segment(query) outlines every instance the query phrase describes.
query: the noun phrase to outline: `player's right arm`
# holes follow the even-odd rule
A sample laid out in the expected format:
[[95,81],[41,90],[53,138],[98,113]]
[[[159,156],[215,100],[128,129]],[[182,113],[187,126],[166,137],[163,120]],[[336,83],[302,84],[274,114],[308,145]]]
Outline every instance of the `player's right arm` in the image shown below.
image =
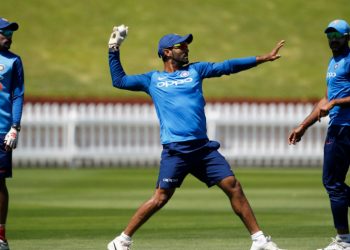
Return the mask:
[[306,130],[316,122],[321,120],[321,118],[328,115],[328,111],[327,113],[325,113],[324,108],[328,103],[327,93],[326,91],[326,95],[316,104],[311,112],[302,122],[301,124],[292,130],[288,137],[288,143],[291,144],[295,144],[300,141]]
[[121,64],[120,57],[120,46],[127,36],[128,32],[128,27],[124,25],[114,27],[108,43],[109,49],[109,64],[112,81],[113,86],[117,88],[130,90],[137,91],[144,91],[148,93],[148,87],[150,83],[151,79],[151,72],[146,74],[134,75],[127,76]]
[[125,73],[120,61],[120,51],[114,51],[110,49],[109,54],[109,64],[112,81],[113,86],[120,89],[123,89],[135,91],[143,91],[148,93],[148,88],[151,81],[151,78],[152,72],[146,73],[147,74],[132,75],[128,75]]

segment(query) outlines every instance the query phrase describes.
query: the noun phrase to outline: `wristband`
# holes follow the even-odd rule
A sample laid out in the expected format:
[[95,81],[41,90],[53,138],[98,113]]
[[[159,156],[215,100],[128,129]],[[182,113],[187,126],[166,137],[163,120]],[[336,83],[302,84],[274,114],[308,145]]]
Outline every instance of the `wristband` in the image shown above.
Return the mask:
[[17,124],[13,124],[11,127],[17,130],[17,132],[20,132],[21,128],[21,126]]

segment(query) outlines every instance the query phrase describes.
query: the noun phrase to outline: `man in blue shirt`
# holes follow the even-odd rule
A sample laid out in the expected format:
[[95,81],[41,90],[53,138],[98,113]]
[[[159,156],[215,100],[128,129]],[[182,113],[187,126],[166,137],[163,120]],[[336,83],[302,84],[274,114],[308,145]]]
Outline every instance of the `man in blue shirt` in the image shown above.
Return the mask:
[[350,203],[350,188],[345,182],[350,162],[350,53],[349,44],[350,28],[347,22],[343,20],[334,20],[328,26],[325,31],[328,39],[329,46],[333,55],[329,62],[326,79],[327,85],[326,95],[318,103],[310,114],[305,118],[303,122],[290,133],[289,138],[289,144],[296,144],[301,139],[308,127],[312,126],[315,122],[328,115],[330,119],[327,135],[324,147],[323,182],[329,196],[334,223],[335,228],[337,232],[337,237],[323,250],[350,250],[350,238],[348,220],[348,207]]
[[0,18],[0,143],[0,225],[0,250],[8,250],[9,248],[5,234],[5,226],[7,217],[9,196],[6,184],[6,178],[12,177],[12,150],[16,148],[20,126],[23,105],[24,87],[24,76],[22,63],[20,57],[9,51],[12,41],[13,32],[18,29],[18,24],[14,22],[10,22],[3,18]]
[[218,151],[220,144],[215,141],[210,141],[207,136],[206,119],[204,108],[205,104],[202,88],[202,82],[204,78],[217,77],[234,73],[254,67],[262,63],[279,59],[278,51],[284,45],[284,41],[279,42],[272,52],[262,56],[257,56],[238,59],[232,59],[217,63],[201,62],[189,63],[188,55],[189,51],[188,47],[193,39],[192,34],[182,36],[175,34],[169,34],[162,37],[159,42],[158,49],[158,55],[164,62],[164,71],[151,71],[147,73],[135,75],[126,75],[121,64],[119,46],[126,37],[128,29],[125,25],[114,27],[109,43],[109,62],[113,86],[117,88],[135,91],[142,91],[150,95],[153,100],[160,125],[160,135],[163,148],[158,179],[154,195],[138,209],[123,232],[108,244],[108,250],[131,250],[131,237],[151,216],[165,205],[174,193],[176,188],[180,187],[187,174],[191,174],[210,187],[216,185],[222,189],[228,197],[233,210],[241,219],[251,235],[253,241],[251,250],[279,250],[276,244],[263,234],[259,227],[252,210],[239,182],[233,173],[227,161]]

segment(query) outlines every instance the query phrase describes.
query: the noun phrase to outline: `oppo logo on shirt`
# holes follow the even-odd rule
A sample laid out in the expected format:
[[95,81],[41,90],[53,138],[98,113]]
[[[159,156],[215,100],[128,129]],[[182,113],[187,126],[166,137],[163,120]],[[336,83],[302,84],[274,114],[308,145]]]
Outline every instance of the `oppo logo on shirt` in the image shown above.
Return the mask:
[[162,81],[157,83],[157,87],[161,87],[159,88],[165,87],[176,86],[181,85],[192,82],[194,80],[191,78],[183,78],[185,79],[172,80]]
[[337,76],[338,75],[334,72],[327,72],[327,78],[333,78]]

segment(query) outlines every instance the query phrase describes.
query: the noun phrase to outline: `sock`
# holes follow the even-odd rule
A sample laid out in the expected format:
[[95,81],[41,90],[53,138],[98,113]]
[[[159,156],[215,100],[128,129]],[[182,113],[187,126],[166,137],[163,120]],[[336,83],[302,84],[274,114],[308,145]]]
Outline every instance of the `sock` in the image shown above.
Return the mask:
[[350,243],[350,234],[339,234],[337,235],[340,240],[344,242]]
[[5,229],[5,224],[0,224],[0,240],[4,240],[5,241],[6,240]]
[[123,232],[122,232],[120,236],[123,240],[127,241],[131,241],[131,237],[127,235]]
[[260,244],[258,245],[266,243],[267,241],[265,236],[263,232],[261,231],[259,231],[257,232],[252,235],[251,236],[252,241],[257,242]]

